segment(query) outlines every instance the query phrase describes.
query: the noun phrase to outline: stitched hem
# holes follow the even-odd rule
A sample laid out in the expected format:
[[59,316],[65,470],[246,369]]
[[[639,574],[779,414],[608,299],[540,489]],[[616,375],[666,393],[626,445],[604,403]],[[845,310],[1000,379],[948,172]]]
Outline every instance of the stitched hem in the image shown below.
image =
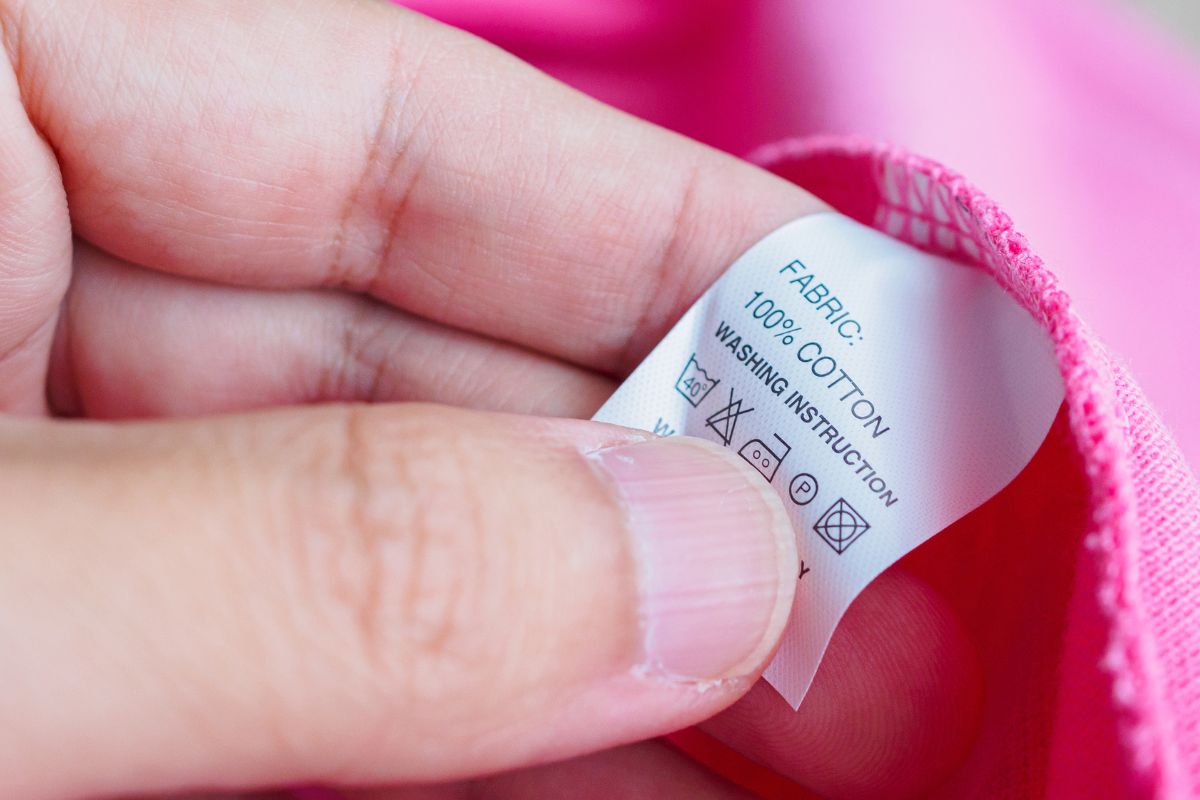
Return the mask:
[[996,204],[960,175],[931,160],[894,147],[854,137],[818,136],[786,140],[759,148],[747,156],[750,161],[778,173],[792,164],[828,156],[869,159],[880,200],[871,221],[880,230],[921,248],[978,265],[988,270],[1051,334],[1064,383],[1069,425],[1081,456],[1091,492],[1091,525],[1083,541],[1097,559],[1099,582],[1097,603],[1109,621],[1108,641],[1101,667],[1109,675],[1119,734],[1137,771],[1147,779],[1151,797],[1187,796],[1188,786],[1179,760],[1174,715],[1167,701],[1164,673],[1152,641],[1143,632],[1150,629],[1141,593],[1138,556],[1139,520],[1124,410],[1117,398],[1115,380],[1107,361],[1056,279]]

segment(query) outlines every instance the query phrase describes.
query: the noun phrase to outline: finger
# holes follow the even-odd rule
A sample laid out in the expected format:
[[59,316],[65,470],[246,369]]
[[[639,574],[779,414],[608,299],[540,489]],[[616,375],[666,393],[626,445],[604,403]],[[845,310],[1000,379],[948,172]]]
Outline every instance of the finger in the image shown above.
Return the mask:
[[691,800],[751,800],[751,794],[709,772],[691,759],[659,741],[648,741],[549,765],[521,770],[464,784],[394,788],[340,792],[324,790],[296,792],[293,800],[467,800],[472,797],[491,800],[596,800],[660,800],[664,798],[687,798]]
[[977,656],[964,630],[939,597],[924,583],[897,566],[877,579],[852,603],[829,645],[805,701],[796,712],[767,683],[760,681],[738,704],[702,725],[702,729],[754,760],[802,784],[825,798],[924,797],[963,759],[979,728],[981,675]]
[[604,370],[622,371],[648,349],[694,297],[747,246],[784,221],[823,207],[804,191],[749,165],[614,111],[555,82],[488,44],[388,4],[315,0],[245,4],[100,2],[86,14],[70,13],[54,0],[8,0],[5,9],[28,111],[58,152],[76,230],[88,240],[130,261],[207,279],[286,287],[339,286],[369,293],[431,319],[505,339]]
[[57,340],[49,390],[57,412],[99,418],[185,416],[295,404],[340,401],[429,401],[476,408],[555,416],[589,417],[612,392],[615,383],[592,372],[531,351],[441,326],[358,296],[332,291],[281,291],[238,289],[134,268],[82,243],[76,250],[74,278]]
[[0,727],[0,772],[15,795],[32,798],[300,783],[440,781],[550,761],[663,733],[707,717],[737,699],[770,656],[791,607],[796,564],[795,539],[777,497],[737,455],[695,439],[662,439],[595,423],[514,417],[423,406],[313,408],[187,423],[124,425],[27,423],[0,428],[0,504],[7,516],[0,538],[1,717],[23,723]]
[[[0,61],[0,412],[42,414],[45,410],[45,383],[47,360],[55,325],[55,317],[69,277],[71,257],[70,223],[63,188],[53,153],[34,128],[24,110],[16,77],[6,61]],[[0,35],[8,34],[0,14]]]
[[[609,391],[606,380],[523,352],[522,360],[502,358],[505,349],[341,294],[246,291],[198,283],[132,268],[83,246],[76,254],[77,274],[68,305],[76,367],[87,389],[86,413],[102,415],[195,413],[267,403],[288,403],[336,399],[424,399],[582,416]],[[887,786],[899,794],[918,795],[950,768],[974,733],[978,665],[965,637],[936,594],[898,568],[871,585],[840,624],[819,677],[798,715],[769,686],[759,686],[712,725],[728,743],[830,797],[882,794]],[[142,309],[135,321],[112,310],[132,306]],[[309,394],[314,386],[347,394]],[[195,331],[211,331],[220,338],[197,337]],[[446,381],[427,380],[445,371]]]

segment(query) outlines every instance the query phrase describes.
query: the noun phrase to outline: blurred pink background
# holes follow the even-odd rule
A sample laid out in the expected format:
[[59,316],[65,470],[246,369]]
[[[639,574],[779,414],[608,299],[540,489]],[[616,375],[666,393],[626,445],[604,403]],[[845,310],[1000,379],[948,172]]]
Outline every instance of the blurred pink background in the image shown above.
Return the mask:
[[1194,464],[1200,461],[1200,168],[1200,61],[1132,10],[1094,0],[737,0],[410,0],[409,6],[485,37],[599,99],[738,155],[780,138],[817,133],[851,133],[900,145],[961,171],[999,202],[1074,298],[1082,316],[1129,366]]

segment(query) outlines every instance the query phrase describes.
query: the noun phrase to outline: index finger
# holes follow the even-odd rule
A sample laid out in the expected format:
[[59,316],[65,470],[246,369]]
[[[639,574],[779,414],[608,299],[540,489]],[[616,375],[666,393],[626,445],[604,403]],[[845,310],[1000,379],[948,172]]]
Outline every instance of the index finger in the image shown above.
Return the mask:
[[621,371],[649,347],[704,287],[748,245],[786,220],[822,207],[811,195],[754,167],[592,101],[479,40],[387,4],[312,0],[247,4],[98,2],[81,7],[52,0],[0,0],[0,18],[29,115],[58,155],[76,232],[105,250],[139,264],[212,280],[267,286],[340,286],[363,292],[443,323],[505,339],[605,371]]

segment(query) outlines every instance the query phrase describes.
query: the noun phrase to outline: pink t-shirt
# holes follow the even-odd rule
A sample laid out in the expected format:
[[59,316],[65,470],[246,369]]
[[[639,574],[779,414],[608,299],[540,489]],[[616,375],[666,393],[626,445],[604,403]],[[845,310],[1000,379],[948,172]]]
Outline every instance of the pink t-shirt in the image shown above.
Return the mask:
[[[1183,55],[1113,8],[1083,0],[920,0],[807,0],[803,3],[742,0],[411,0],[405,4],[477,33],[608,103],[760,163],[805,187],[849,215],[882,228],[891,207],[937,224],[932,204],[950,199],[971,211],[951,236],[914,241],[991,271],[1053,336],[1066,389],[1064,408],[1036,458],[1008,489],[903,560],[936,588],[969,630],[986,673],[982,730],[970,753],[938,796],[1187,797],[1200,794],[1200,490],[1167,428],[1194,458],[1200,456],[1200,372],[1190,351],[1200,334],[1193,303],[1200,292],[1200,70]],[[922,152],[967,174],[1003,204],[1007,212],[956,173],[907,151]],[[885,167],[901,177],[901,196],[891,196],[880,177]],[[1161,421],[1129,374],[1134,374],[1167,421]],[[691,736],[686,743],[712,758],[713,748]]]

